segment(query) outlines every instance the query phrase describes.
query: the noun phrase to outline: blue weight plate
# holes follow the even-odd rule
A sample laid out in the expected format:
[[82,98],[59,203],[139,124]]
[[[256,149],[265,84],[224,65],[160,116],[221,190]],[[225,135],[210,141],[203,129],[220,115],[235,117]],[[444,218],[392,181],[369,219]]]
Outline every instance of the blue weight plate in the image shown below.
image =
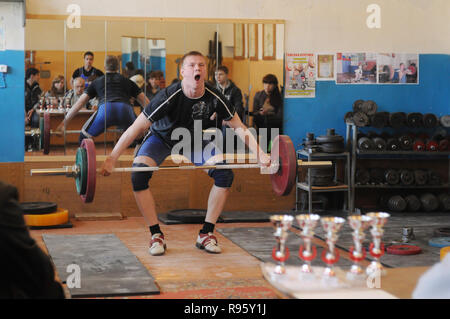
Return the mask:
[[450,246],[450,237],[440,237],[438,238],[433,238],[429,240],[428,244],[433,247],[441,248],[445,247]]

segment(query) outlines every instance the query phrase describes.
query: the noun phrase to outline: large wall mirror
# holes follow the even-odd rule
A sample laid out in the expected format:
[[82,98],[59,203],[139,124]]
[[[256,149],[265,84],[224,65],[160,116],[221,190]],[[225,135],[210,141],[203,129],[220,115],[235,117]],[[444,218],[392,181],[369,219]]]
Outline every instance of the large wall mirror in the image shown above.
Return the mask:
[[[137,20],[116,19],[104,20],[82,19],[80,28],[68,28],[65,20],[27,19],[25,33],[26,69],[35,68],[40,71],[38,81],[42,94],[36,112],[38,116],[28,122],[25,145],[26,149],[25,155],[42,155],[43,141],[36,132],[42,132],[43,118],[46,112],[50,113],[50,130],[54,130],[88,84],[105,72],[104,58],[109,55],[117,56],[119,63],[119,73],[133,79],[149,99],[159,90],[181,79],[180,70],[180,60],[184,53],[193,50],[199,51],[207,57],[208,69],[208,82],[212,85],[217,85],[216,74],[217,68],[222,65],[228,68],[228,78],[241,90],[243,106],[248,112],[244,112],[243,121],[249,126],[255,126],[252,115],[255,94],[264,89],[262,78],[266,75],[273,74],[278,80],[281,91],[283,82],[284,24],[240,22],[233,23],[171,20]],[[49,155],[74,155],[79,144],[79,130],[86,129],[88,120],[95,112],[99,113],[102,99],[98,97],[89,101],[70,122],[63,137],[51,133]],[[112,150],[122,131],[120,127],[112,126],[94,138],[98,154],[107,154]],[[135,116],[141,112],[142,106],[136,101],[130,100]],[[92,67],[101,72],[86,72],[82,70]],[[93,55],[93,59],[86,59],[85,54],[89,50]],[[83,81],[73,79],[74,74],[78,76],[82,74]],[[105,93],[103,100],[109,100]],[[133,149],[129,148],[129,153],[133,154]]]

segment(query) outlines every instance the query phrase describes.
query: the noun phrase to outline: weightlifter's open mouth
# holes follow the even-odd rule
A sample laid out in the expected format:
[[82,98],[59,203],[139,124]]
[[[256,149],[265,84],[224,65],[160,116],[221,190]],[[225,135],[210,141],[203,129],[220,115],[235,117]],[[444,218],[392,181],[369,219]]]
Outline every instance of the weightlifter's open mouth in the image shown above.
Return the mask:
[[199,81],[201,77],[200,74],[198,74],[194,76],[194,79],[198,82]]

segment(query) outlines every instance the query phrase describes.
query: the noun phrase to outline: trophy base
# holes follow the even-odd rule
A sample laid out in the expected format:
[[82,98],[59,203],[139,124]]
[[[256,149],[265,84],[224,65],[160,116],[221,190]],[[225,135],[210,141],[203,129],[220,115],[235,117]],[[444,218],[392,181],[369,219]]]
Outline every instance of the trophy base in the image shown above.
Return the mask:
[[[264,278],[277,290],[290,297],[300,299],[391,299],[396,297],[380,289],[372,289],[366,286],[362,285],[360,281],[348,280],[346,274],[342,269],[335,267],[336,276],[331,278],[325,277],[323,275],[325,267],[313,267],[313,273],[303,273],[301,267],[295,266],[286,266],[286,274],[275,274],[274,271],[276,265],[272,263],[268,262],[260,265]],[[367,281],[363,280],[364,284]]]
[[276,265],[272,263],[261,263],[262,272],[266,280],[281,291],[288,294],[300,291],[318,291],[339,288],[348,288],[352,286],[347,281],[345,277],[345,273],[340,269],[336,267],[334,270],[337,276],[331,277],[323,276],[325,269],[324,267],[312,267],[312,272],[303,272],[301,267],[293,266],[285,266],[286,273],[282,274],[278,274],[274,273]]
[[378,275],[384,276],[386,275],[386,271],[385,269],[380,262],[376,261],[372,261],[366,269],[366,275],[371,275],[380,274]]

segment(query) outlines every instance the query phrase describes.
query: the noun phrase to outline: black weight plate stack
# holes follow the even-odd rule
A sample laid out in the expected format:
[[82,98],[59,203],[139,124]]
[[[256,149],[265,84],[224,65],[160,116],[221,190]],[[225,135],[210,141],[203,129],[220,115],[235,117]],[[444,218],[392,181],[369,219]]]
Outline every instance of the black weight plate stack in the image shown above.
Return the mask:
[[414,178],[416,185],[421,185],[419,186],[426,185],[428,182],[428,172],[425,170],[414,170]]
[[379,137],[374,137],[372,140],[375,146],[375,150],[378,151],[385,151],[387,146],[386,142],[383,138]]
[[380,168],[372,168],[369,170],[370,174],[370,183],[378,185],[379,184],[383,184],[384,182],[384,169]]
[[354,124],[358,127],[361,127],[368,126],[370,122],[368,115],[362,112],[354,112],[353,116],[353,120]]
[[389,210],[391,210],[397,212],[401,212],[405,210],[407,205],[407,204],[403,197],[399,195],[394,195],[389,198],[387,205]]
[[400,178],[401,184],[408,186],[414,184],[414,173],[410,170],[408,170],[404,169],[400,171]]
[[386,150],[389,151],[400,151],[401,149],[399,140],[396,138],[390,137],[386,142]]
[[356,171],[355,178],[356,184],[363,185],[365,185],[369,183],[370,181],[370,173],[368,169],[362,168],[358,168]]
[[404,197],[405,200],[407,205],[407,210],[413,212],[419,211],[421,207],[421,202],[417,196],[412,194],[411,194]]
[[53,202],[21,202],[20,205],[25,215],[38,215],[49,214],[53,213],[57,211],[57,204]]
[[401,150],[410,151],[413,149],[414,140],[413,139],[410,134],[404,134],[399,137],[399,141]]
[[408,113],[407,118],[407,126],[413,128],[418,128],[423,127],[423,115],[422,113],[414,112],[412,113]]
[[353,112],[362,112],[362,105],[364,102],[365,101],[360,99],[355,101],[354,100],[353,107]]
[[422,204],[423,209],[428,212],[433,211],[435,211],[439,206],[439,202],[438,198],[434,195],[430,193],[425,193],[420,196],[420,200]]
[[389,169],[385,171],[385,182],[390,185],[396,185],[399,183],[400,179],[399,173],[397,170],[393,169]]
[[372,126],[376,128],[382,128],[388,126],[389,122],[389,112],[376,112],[376,113],[370,116],[370,121]]
[[432,170],[428,170],[428,184],[433,185],[441,185],[442,183],[442,181],[440,175],[436,172]]
[[445,193],[442,193],[438,195],[439,203],[440,204],[439,207],[442,211],[450,211],[450,195]]
[[433,128],[437,126],[439,122],[439,120],[435,114],[431,113],[427,113],[423,115],[423,124],[425,128]]
[[375,144],[373,140],[371,138],[364,136],[365,137],[361,137],[358,141],[358,149],[362,151],[368,151],[375,150]]
[[310,168],[308,171],[309,174],[311,174],[311,185],[314,186],[327,186],[334,185],[334,166],[327,168]]
[[375,102],[371,100],[366,100],[368,101],[364,101],[361,106],[363,112],[368,115],[374,115],[377,111],[378,107],[376,103]]
[[316,140],[320,147],[322,152],[329,153],[340,153],[344,151],[344,139],[341,135],[336,135],[334,129],[327,129],[327,133],[326,135],[318,136]]
[[402,112],[394,112],[389,114],[389,123],[391,127],[396,128],[400,128],[405,126],[406,124],[406,120],[407,118],[406,113]]

